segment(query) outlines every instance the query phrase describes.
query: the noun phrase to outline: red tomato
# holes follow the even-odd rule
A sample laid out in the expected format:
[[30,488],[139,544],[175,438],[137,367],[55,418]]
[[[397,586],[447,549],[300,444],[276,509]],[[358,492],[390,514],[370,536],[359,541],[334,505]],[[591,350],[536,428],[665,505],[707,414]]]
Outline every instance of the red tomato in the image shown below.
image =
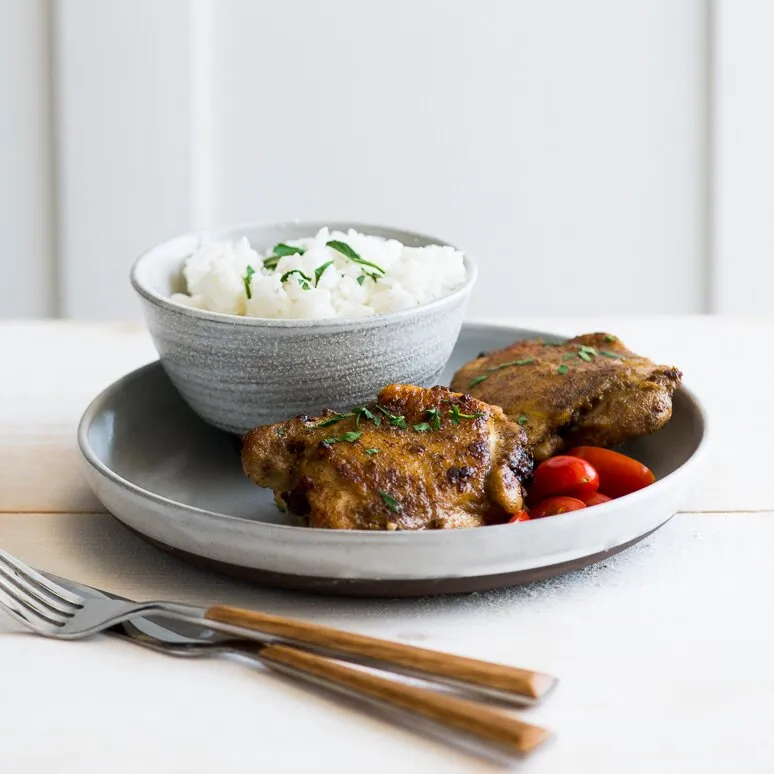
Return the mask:
[[599,492],[597,492],[589,497],[581,498],[587,507],[601,504],[610,501],[612,498],[605,495]]
[[536,500],[551,495],[564,495],[581,499],[588,497],[595,493],[599,486],[599,475],[592,465],[584,460],[574,456],[560,455],[547,459],[539,464],[535,470],[530,496]]
[[512,523],[525,521],[530,520],[530,515],[526,510],[522,510],[513,515],[509,520],[508,523]]
[[590,463],[598,472],[600,481],[599,490],[611,498],[617,498],[639,490],[655,482],[655,476],[647,467],[630,457],[608,449],[590,446],[580,446],[569,451],[568,455],[580,458]]
[[557,515],[571,511],[586,508],[585,504],[580,500],[576,498],[564,496],[555,496],[544,499],[531,508],[529,513],[531,519]]

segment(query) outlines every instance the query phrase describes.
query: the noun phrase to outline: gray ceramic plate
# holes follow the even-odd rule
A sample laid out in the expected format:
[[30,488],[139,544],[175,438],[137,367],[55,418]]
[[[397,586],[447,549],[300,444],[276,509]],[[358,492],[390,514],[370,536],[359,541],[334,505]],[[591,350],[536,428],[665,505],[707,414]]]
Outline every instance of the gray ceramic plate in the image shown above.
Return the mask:
[[[338,594],[385,596],[409,596],[472,591],[511,585],[555,575],[590,564],[632,545],[665,523],[678,509],[694,480],[707,444],[704,412],[691,393],[683,388],[675,396],[673,418],[661,432],[630,444],[628,451],[653,469],[659,481],[642,491],[601,506],[532,522],[463,530],[408,532],[377,532],[318,530],[301,527],[274,507],[270,491],[257,489],[242,474],[236,438],[205,424],[185,405],[157,362],[123,377],[96,398],[84,415],[78,432],[89,483],[111,514],[148,540],[195,563],[270,585]],[[484,351],[505,346],[517,339],[541,335],[533,331],[478,325],[465,325],[441,381],[447,384],[456,368]]]

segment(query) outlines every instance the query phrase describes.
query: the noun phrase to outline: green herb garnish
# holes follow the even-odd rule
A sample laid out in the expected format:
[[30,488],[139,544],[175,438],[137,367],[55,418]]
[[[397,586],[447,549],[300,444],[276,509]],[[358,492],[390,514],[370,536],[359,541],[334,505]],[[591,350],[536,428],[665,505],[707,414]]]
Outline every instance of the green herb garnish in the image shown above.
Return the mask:
[[384,414],[389,420],[389,424],[396,427],[400,429],[407,429],[408,426],[405,420],[405,416],[391,414],[388,410],[377,404],[376,408]]
[[522,413],[517,418],[517,423],[522,426],[527,424],[528,422],[528,416]]
[[360,421],[363,417],[367,419],[372,421],[378,428],[381,422],[380,418],[375,416],[367,407],[363,406],[355,410],[356,415],[357,413],[356,423],[356,427],[359,427]]
[[620,354],[608,351],[600,350],[599,354],[603,356],[608,358],[619,359],[625,359],[625,356]]
[[415,431],[420,432],[427,432],[431,430],[430,424],[426,422],[422,422],[424,423],[419,423],[412,426]]
[[344,242],[336,240],[331,240],[326,243],[328,247],[331,247],[352,261],[358,264],[369,267],[383,274],[386,272],[379,266],[362,258],[351,246]]
[[286,432],[284,428],[283,427],[279,427],[275,429],[275,434],[280,437],[284,437],[286,436]]
[[329,266],[330,266],[334,263],[332,260],[323,264],[315,269],[314,276],[314,281],[315,287],[318,285],[319,281],[323,274]]
[[612,343],[616,341],[617,341],[617,337],[614,336],[610,334],[606,334],[604,338],[604,340],[608,343]]
[[252,278],[256,272],[254,268],[250,265],[247,265],[246,269],[246,273],[243,279],[246,295],[248,300],[252,298],[251,282]]
[[431,427],[436,430],[440,430],[441,426],[441,411],[439,408],[426,409],[425,412],[429,420]]
[[365,448],[365,453],[371,456],[379,453],[380,450],[377,448],[367,448],[366,450]]
[[323,440],[323,445],[329,446],[339,442],[343,442],[352,443],[359,439],[362,434],[362,431],[349,431],[337,436],[331,437]]
[[264,268],[272,271],[276,269],[280,258],[281,257],[273,255],[264,259],[263,264]]
[[583,345],[579,345],[579,351],[585,352],[595,357],[598,353],[595,347],[591,346]]
[[580,350],[577,354],[579,358],[585,361],[586,362],[591,362],[592,358],[590,354],[584,351]]
[[362,286],[363,282],[365,281],[366,277],[364,274],[362,274],[358,276],[357,279],[358,284]]
[[298,246],[293,246],[282,243],[278,243],[273,249],[273,257],[283,257],[297,254],[302,255],[306,252],[306,248]]
[[558,367],[557,372],[558,374],[562,375],[567,374],[569,370],[568,366],[563,364]]
[[303,290],[309,290],[312,279],[298,269],[293,269],[283,274],[280,279],[280,283],[284,283],[294,274],[298,274],[300,278],[298,281]]
[[576,353],[567,353],[563,355],[562,360],[570,360],[575,358],[576,357]]
[[513,366],[521,366],[530,364],[534,362],[534,358],[528,357],[523,359],[505,362],[495,366],[487,368],[486,370],[491,372]]
[[388,493],[378,489],[378,491],[384,503],[390,510],[394,512],[398,512],[402,510],[402,505],[392,496]]
[[468,384],[468,388],[473,387],[481,383],[489,378],[489,374],[484,374],[474,377]]
[[459,425],[461,419],[473,419],[485,416],[481,411],[473,414],[466,414],[460,411],[458,404],[453,404],[449,412],[451,418],[451,422],[455,425]]
[[547,347],[556,347],[561,346],[566,342],[542,342],[542,346]]
[[331,417],[322,421],[315,426],[317,427],[324,427],[332,425],[337,423],[347,418],[355,416],[355,412],[349,412],[343,413],[335,414]]

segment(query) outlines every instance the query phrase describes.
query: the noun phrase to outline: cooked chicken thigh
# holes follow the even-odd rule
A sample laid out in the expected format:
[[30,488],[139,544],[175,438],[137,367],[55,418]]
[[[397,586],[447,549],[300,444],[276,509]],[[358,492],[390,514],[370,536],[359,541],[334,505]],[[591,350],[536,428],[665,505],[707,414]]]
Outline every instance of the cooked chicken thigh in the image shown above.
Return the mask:
[[671,418],[672,395],[680,384],[683,375],[676,367],[659,365],[630,351],[614,335],[603,333],[593,333],[575,337],[560,345],[547,344],[539,340],[518,341],[506,348],[487,353],[467,364],[455,374],[450,387],[459,392],[468,392],[480,400],[502,407],[509,417],[524,427],[530,447],[536,460],[540,461],[568,447],[583,444],[614,447],[629,439],[657,431]]
[[244,471],[257,485],[274,489],[277,504],[306,519],[309,526],[321,528],[386,530],[410,530],[467,527],[502,522],[523,507],[523,482],[531,473],[532,464],[523,430],[505,417],[502,410],[439,386],[427,389],[408,385],[389,385],[379,392],[377,401],[340,415],[328,410],[316,418],[301,416],[277,424],[257,427],[244,436],[242,456]]

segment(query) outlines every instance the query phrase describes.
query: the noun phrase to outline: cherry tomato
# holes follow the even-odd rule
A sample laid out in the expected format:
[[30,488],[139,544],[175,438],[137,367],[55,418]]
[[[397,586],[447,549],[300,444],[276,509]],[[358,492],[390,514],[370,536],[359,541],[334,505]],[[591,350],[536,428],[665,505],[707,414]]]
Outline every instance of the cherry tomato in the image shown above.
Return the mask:
[[536,467],[534,474],[533,483],[530,495],[535,501],[550,495],[564,495],[581,499],[590,496],[596,492],[599,486],[599,475],[592,465],[584,460],[574,456],[560,455],[545,460]]
[[589,497],[584,498],[580,498],[585,504],[588,507],[601,504],[610,501],[612,498],[605,495],[599,492],[597,492]]
[[544,499],[531,508],[529,513],[531,519],[557,515],[571,511],[586,508],[585,504],[580,500],[576,498],[564,496],[555,496]]
[[648,468],[636,460],[620,453],[604,448],[589,446],[579,446],[569,451],[568,455],[580,458],[590,463],[597,471],[599,475],[599,491],[612,498],[620,497],[639,490],[655,482],[655,476]]
[[508,521],[508,523],[512,523],[525,521],[530,520],[530,515],[526,510],[522,510],[513,515]]

